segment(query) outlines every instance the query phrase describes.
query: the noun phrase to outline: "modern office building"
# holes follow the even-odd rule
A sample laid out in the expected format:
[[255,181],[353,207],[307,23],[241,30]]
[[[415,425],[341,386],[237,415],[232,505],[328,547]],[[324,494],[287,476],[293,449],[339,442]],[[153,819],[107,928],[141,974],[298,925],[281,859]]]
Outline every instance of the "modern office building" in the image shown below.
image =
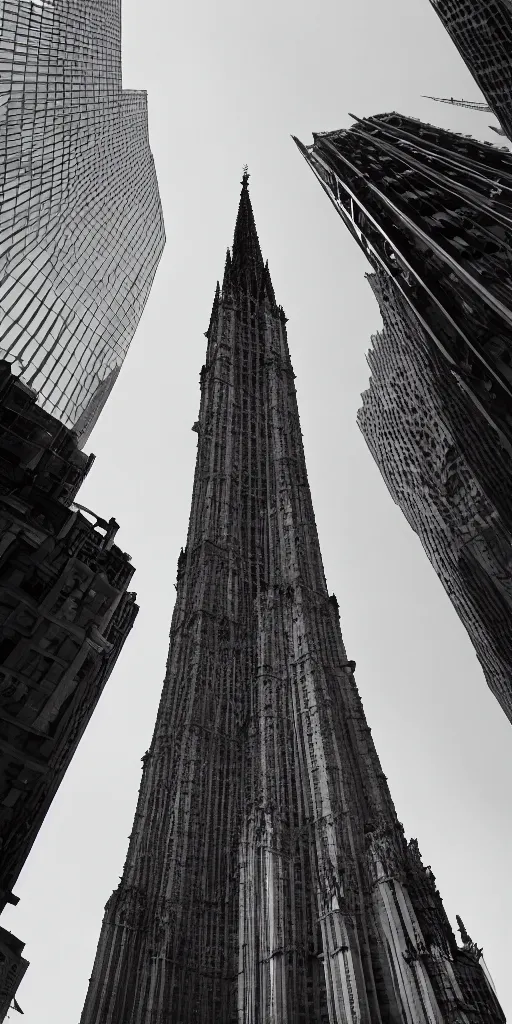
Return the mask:
[[491,109],[499,121],[506,136],[512,140],[512,4],[510,0],[430,0],[432,6],[440,18]]
[[[481,442],[486,428],[476,417],[474,407],[449,374],[427,335],[394,285],[393,279],[381,271],[368,276],[382,315],[384,329],[372,339],[373,345],[368,355],[371,377],[357,421],[394,501],[398,504],[418,537],[472,641],[489,686],[512,722],[512,537],[510,513],[512,466],[505,452]],[[498,508],[490,495],[505,497]]]
[[121,88],[121,10],[119,0],[0,1],[0,358],[10,361],[14,372],[38,394],[38,402],[68,428],[80,423],[80,444],[85,442],[123,362],[146,301],[165,240],[157,180],[149,144],[146,94]]
[[423,867],[416,841],[405,841],[366,720],[341,633],[337,599],[327,591],[309,487],[284,312],[277,304],[268,269],[261,256],[245,173],[233,243],[213,305],[201,382],[197,459],[187,544],[180,556],[167,671],[153,739],[145,756],[141,789],[122,880],[108,903],[81,1024],[344,1024],[348,1021],[395,1024],[502,1023],[503,1015],[482,964],[481,952],[463,929],[463,948],[457,946],[430,868]]

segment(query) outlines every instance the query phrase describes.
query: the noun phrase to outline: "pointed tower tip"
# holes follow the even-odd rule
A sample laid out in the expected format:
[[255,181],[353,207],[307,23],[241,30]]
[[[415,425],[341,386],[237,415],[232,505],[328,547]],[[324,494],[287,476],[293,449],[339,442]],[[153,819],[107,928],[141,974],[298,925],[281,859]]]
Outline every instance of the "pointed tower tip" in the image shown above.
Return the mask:
[[229,248],[226,251],[226,255],[222,287],[222,293],[225,297],[232,287],[232,257]]
[[215,323],[217,318],[220,300],[220,285],[218,280],[217,282],[214,297],[212,309],[209,326],[207,330],[204,335],[208,340],[212,327]]
[[248,188],[249,172],[246,164],[243,171],[242,188],[234,235],[231,257],[232,273],[239,283],[247,280],[249,276],[259,280],[264,267]]

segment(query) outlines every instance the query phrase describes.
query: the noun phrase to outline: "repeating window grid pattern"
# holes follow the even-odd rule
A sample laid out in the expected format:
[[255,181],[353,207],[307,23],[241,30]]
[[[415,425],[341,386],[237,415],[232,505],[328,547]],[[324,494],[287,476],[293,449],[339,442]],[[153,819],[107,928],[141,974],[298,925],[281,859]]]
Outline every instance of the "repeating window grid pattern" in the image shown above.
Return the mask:
[[510,139],[512,131],[512,5],[509,0],[431,0],[432,5],[438,14],[485,97]]
[[70,427],[83,417],[91,403],[97,407],[98,394],[109,394],[104,382],[117,376],[144,307],[165,241],[157,179],[149,145],[146,93],[121,89],[120,4],[117,0],[61,0],[34,4],[31,0],[0,0],[0,355],[12,362],[14,372],[38,392],[40,404]]

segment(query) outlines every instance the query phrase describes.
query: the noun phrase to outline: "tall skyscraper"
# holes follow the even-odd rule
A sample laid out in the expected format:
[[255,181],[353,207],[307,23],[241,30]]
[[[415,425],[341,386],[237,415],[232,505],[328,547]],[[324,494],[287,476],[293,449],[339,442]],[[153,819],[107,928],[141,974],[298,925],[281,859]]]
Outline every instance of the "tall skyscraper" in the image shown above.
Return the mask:
[[512,719],[511,633],[512,619],[512,331],[512,292],[508,269],[512,255],[512,153],[394,114],[358,121],[350,130],[317,135],[311,148],[298,145],[343,220],[366,255],[375,274],[371,279],[386,327],[369,357],[373,378],[358,421],[392,495],[417,533],[470,635],[491,689]]
[[88,436],[121,366],[145,304],[165,241],[157,181],[148,138],[146,93],[121,89],[121,0],[0,1],[0,358],[9,360],[15,373],[38,393],[38,401],[68,428],[85,419],[89,429],[81,432],[82,444]]
[[456,0],[429,0],[449,33],[460,54],[508,138],[512,137],[512,0]]
[[[380,270],[369,278],[380,307],[384,328],[374,339],[368,358],[372,376],[357,421],[393,498],[416,533],[472,641],[490,688],[512,723],[512,559],[510,517],[502,502],[499,509],[488,495],[500,492],[506,501],[511,499],[512,466],[505,455],[490,444],[486,450],[472,406],[443,366],[443,361],[389,277]],[[480,451],[487,461],[487,475],[473,457],[471,466],[468,452]]]
[[309,488],[283,309],[277,305],[267,265],[262,258],[244,173],[232,252],[228,253],[222,287],[217,286],[207,337],[206,361],[202,369],[197,459],[187,544],[180,557],[167,670],[153,741],[146,755],[135,821],[121,883],[108,903],[81,1024],[302,1024],[483,1022],[497,1024],[504,1018],[476,947],[462,927],[463,949],[457,946],[430,869],[422,865],[416,841],[406,842],[368,728],[341,634],[337,599],[327,591]]

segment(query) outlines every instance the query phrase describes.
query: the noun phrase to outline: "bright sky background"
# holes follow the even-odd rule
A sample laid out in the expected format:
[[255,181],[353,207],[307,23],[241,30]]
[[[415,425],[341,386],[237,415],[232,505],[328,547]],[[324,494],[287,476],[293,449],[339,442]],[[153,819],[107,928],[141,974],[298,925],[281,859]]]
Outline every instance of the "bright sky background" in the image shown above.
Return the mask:
[[329,589],[337,594],[348,655],[357,661],[357,682],[405,834],[417,838],[426,863],[432,866],[451,921],[458,912],[484,953],[505,1011],[511,1012],[512,889],[510,885],[512,729],[487,687],[469,641],[420,544],[389,495],[356,425],[356,412],[368,380],[365,352],[381,318],[365,277],[366,263],[289,137],[292,132],[309,144],[312,132],[348,126],[347,110],[360,115],[396,110],[496,142],[491,117],[422,101],[421,93],[479,100],[478,91],[427,0],[261,0],[251,5],[235,0],[206,0],[170,5],[168,0],[124,0],[124,86],[149,90],[151,140],[161,188],[168,242],[148,305],[118,383],[88,446],[98,457],[79,501],[121,524],[120,545],[132,554],[142,611],[15,889],[22,902],[5,913],[1,922],[24,940],[31,965],[17,995],[27,1024],[78,1024],[97,943],[105,903],[121,876],[141,773],[141,758],[149,745],[164,673],[178,554],[187,532],[197,437],[191,430],[199,409],[199,376],[214,289],[233,233],[243,163],[249,163],[251,195],[264,256],[268,258],[277,298],[286,310],[309,474]]

